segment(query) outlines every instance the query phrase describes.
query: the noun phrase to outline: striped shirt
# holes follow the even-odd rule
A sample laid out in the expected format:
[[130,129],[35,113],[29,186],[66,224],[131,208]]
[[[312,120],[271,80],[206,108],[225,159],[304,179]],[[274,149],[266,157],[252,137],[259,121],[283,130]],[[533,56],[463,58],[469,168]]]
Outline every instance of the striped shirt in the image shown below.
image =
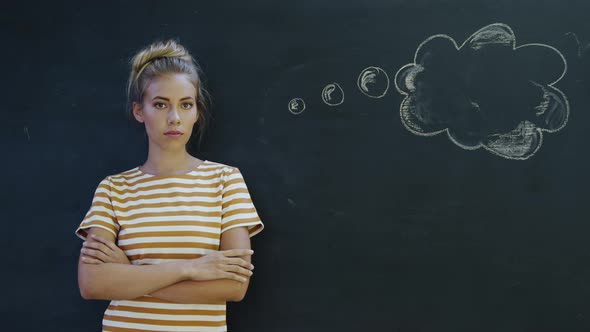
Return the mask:
[[[157,264],[180,259],[193,259],[219,250],[221,233],[229,229],[246,226],[251,237],[261,231],[264,227],[251,200],[247,187],[239,170],[233,167],[205,160],[199,167],[185,174],[173,175],[153,175],[142,172],[138,167],[103,179],[97,187],[91,206],[75,233],[84,240],[90,227],[105,229],[115,235],[117,244],[125,253],[133,265]],[[146,295],[132,300],[112,300],[103,316],[103,331],[204,331],[211,332],[226,331],[226,303],[192,304],[183,304],[171,302]]]

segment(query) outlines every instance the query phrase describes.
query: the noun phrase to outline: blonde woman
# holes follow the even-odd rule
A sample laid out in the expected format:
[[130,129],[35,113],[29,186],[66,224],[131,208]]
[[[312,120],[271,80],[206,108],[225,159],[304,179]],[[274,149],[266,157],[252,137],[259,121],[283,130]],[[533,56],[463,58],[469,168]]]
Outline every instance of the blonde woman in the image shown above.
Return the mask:
[[75,232],[83,240],[77,275],[82,298],[111,300],[102,320],[102,331],[226,331],[226,301],[239,301],[244,297],[254,267],[251,263],[250,237],[261,231],[264,227],[255,209],[240,171],[234,167],[196,158],[188,153],[186,147],[196,125],[202,132],[206,124],[205,92],[200,79],[200,69],[193,58],[181,44],[171,40],[150,45],[133,56],[128,88],[128,99],[132,117],[145,126],[148,139],[148,157],[142,165],[121,173],[105,177],[97,187],[90,209]]

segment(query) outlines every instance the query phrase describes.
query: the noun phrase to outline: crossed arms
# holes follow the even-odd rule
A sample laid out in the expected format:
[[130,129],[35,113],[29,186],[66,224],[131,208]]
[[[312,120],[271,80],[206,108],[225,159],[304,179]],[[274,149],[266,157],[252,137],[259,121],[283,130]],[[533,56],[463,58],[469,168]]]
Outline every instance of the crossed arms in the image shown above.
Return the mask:
[[221,234],[220,251],[195,259],[190,259],[152,265],[131,265],[122,250],[115,245],[115,235],[103,229],[94,227],[88,230],[88,235],[81,251],[78,267],[78,283],[82,297],[86,299],[121,300],[134,299],[148,294],[154,297],[178,303],[215,303],[231,301],[241,301],[245,296],[252,273],[251,255],[249,235],[246,227],[239,227],[228,230]]

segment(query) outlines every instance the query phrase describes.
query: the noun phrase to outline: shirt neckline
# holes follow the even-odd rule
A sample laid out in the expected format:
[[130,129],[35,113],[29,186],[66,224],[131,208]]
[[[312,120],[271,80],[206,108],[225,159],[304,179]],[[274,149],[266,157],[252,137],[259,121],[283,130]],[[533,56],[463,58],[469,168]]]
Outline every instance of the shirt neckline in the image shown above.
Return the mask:
[[197,172],[201,167],[203,165],[209,161],[207,160],[203,160],[198,166],[185,173],[173,174],[157,174],[147,173],[141,170],[139,166],[135,167],[136,171],[143,175],[151,177],[179,177],[183,176],[190,175]]

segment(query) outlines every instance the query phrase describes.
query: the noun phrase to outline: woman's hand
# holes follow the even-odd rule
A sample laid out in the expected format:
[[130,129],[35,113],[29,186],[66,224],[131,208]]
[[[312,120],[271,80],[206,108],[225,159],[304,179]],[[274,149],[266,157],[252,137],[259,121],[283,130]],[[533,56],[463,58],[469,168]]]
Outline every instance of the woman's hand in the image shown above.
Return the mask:
[[187,260],[185,272],[187,276],[190,280],[198,281],[222,279],[229,279],[241,282],[246,282],[248,277],[252,276],[254,266],[239,256],[251,256],[254,252],[249,249],[232,249],[228,250],[215,252],[196,259]]
[[122,250],[112,242],[105,239],[99,236],[92,234],[83,244],[81,251],[82,255],[81,258],[82,262],[89,264],[115,263],[124,264],[131,264],[128,258]]
[[[199,258],[186,260],[184,266],[184,272],[188,280],[198,281],[224,279],[229,279],[241,282],[246,282],[248,277],[252,276],[254,266],[239,256],[251,256],[254,252],[249,249],[230,249],[232,250],[218,251]],[[90,264],[114,263],[125,264],[131,264],[123,251],[113,243],[99,236],[92,235],[83,243],[81,260],[85,263]]]

